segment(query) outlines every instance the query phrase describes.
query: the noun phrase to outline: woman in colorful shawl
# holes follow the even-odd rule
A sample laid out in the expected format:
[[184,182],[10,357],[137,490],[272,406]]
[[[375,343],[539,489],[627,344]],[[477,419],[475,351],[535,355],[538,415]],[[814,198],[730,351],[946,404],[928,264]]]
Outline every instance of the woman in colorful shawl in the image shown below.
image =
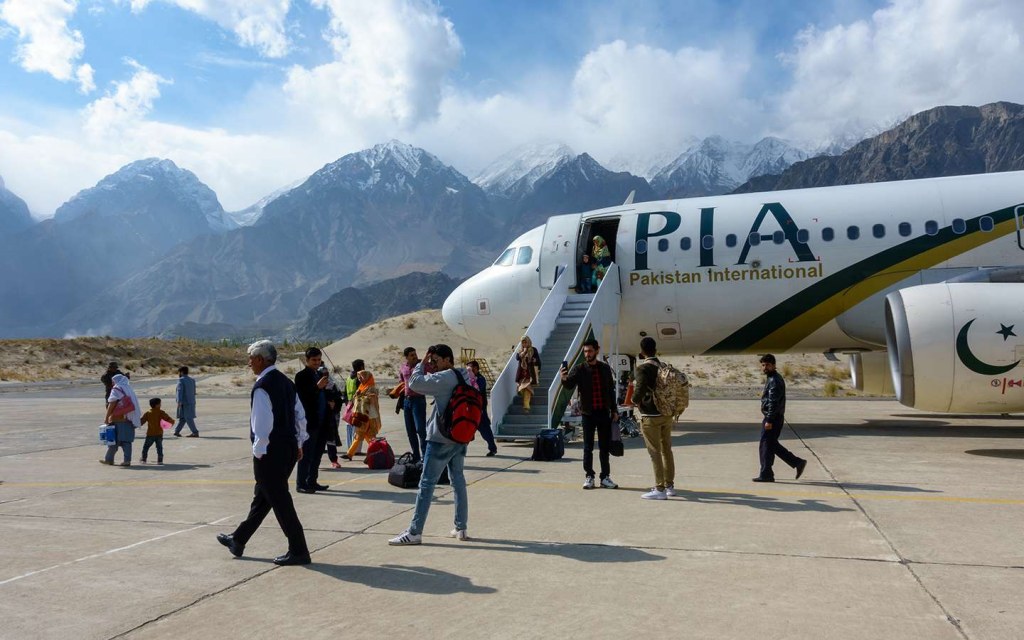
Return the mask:
[[379,407],[378,392],[373,376],[369,371],[363,370],[356,373],[359,383],[353,399],[353,406],[354,414],[368,417],[356,425],[355,437],[347,453],[341,457],[351,460],[362,443],[376,437],[381,428],[381,423]]
[[537,350],[532,344],[532,340],[527,336],[523,336],[515,355],[518,362],[518,366],[516,374],[517,391],[522,395],[524,413],[529,413],[533,390],[537,383],[541,364]]
[[593,290],[596,290],[605,275],[608,266],[612,263],[610,251],[605,241],[602,236],[596,235],[593,240],[591,255],[591,259],[593,263]]

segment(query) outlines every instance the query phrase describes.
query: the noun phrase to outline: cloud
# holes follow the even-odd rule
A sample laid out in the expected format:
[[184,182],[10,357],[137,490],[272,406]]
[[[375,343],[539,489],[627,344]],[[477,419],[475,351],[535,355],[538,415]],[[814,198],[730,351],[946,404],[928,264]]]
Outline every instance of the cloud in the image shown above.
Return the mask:
[[794,48],[781,58],[792,70],[792,84],[781,93],[774,117],[779,128],[798,138],[821,139],[838,134],[852,122],[887,123],[897,118],[943,104],[980,104],[1000,100],[1024,101],[1024,84],[1019,71],[1024,65],[1024,3],[989,0],[894,0],[890,5],[873,13],[870,18],[823,29],[810,27],[799,34]]
[[291,4],[290,0],[129,0],[133,12],[142,12],[151,2],[159,1],[175,5],[183,9],[191,11],[235,33],[241,44],[258,49],[262,55],[271,58],[281,58],[289,53],[291,45],[286,33],[286,20]]
[[86,106],[83,113],[85,117],[84,131],[95,140],[107,138],[121,133],[142,121],[152,110],[154,101],[160,96],[160,85],[172,82],[130,59],[125,62],[135,70],[130,80],[115,83],[114,90]]
[[451,22],[442,16],[435,4],[421,0],[380,0],[373,2],[353,2],[349,0],[313,0],[313,5],[327,9],[331,17],[326,36],[334,53],[334,61],[312,68],[296,66],[290,70],[284,89],[293,105],[312,114],[320,124],[329,129],[340,120],[385,124],[390,127],[410,128],[437,115],[446,76],[456,67],[462,55],[462,47]]
[[84,39],[80,31],[70,29],[67,22],[77,11],[77,0],[6,0],[0,4],[0,19],[17,30],[19,42],[15,58],[25,71],[47,73],[56,79],[65,82],[78,80],[80,91],[87,93],[96,88],[92,81],[92,67],[88,65],[75,66],[85,50]]

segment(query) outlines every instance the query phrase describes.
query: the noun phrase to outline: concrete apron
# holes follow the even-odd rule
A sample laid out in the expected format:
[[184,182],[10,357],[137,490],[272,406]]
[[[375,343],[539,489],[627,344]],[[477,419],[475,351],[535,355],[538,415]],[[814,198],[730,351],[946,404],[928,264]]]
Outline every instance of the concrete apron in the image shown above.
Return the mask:
[[[99,401],[48,399],[42,403],[27,395],[0,398],[0,607],[6,623],[2,637],[300,637],[383,637],[405,632],[422,637],[625,637],[640,634],[720,638],[1014,638],[1024,626],[1024,543],[1018,534],[1024,522],[1020,444],[1024,421],[982,417],[949,419],[918,414],[889,402],[793,401],[789,416],[802,440],[787,428],[783,443],[811,462],[801,481],[779,460],[773,486],[750,483],[757,470],[757,401],[701,400],[685,414],[674,435],[679,497],[665,501],[640,500],[654,480],[642,439],[626,440],[626,457],[612,459],[612,475],[621,489],[582,491],[581,444],[570,444],[564,461],[529,462],[530,447],[502,444],[497,458],[486,458],[483,442],[472,443],[468,460],[471,541],[446,538],[454,517],[450,488],[438,488],[421,547],[389,548],[386,540],[407,527],[416,492],[388,486],[385,472],[368,471],[359,459],[320,474],[329,491],[315,495],[293,494],[314,557],[310,567],[277,568],[268,560],[285,550],[285,541],[272,515],[237,560],[213,539],[216,532],[231,531],[247,510],[252,490],[246,399],[212,399],[200,410],[200,439],[165,438],[165,466],[138,465],[143,438],[137,438],[132,469],[101,467],[91,419],[67,419],[99,413]],[[398,454],[409,448],[400,417],[388,412],[384,430]]]

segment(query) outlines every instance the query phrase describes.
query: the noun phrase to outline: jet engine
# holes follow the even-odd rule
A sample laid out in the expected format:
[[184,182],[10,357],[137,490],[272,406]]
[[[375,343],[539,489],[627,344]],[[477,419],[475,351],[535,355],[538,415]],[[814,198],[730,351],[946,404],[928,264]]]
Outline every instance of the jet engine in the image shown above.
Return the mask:
[[889,362],[897,399],[904,405],[925,411],[948,412],[997,413],[1024,411],[1024,336],[1024,283],[945,282],[901,289],[886,296],[886,337]]
[[849,358],[851,377],[855,389],[868,394],[880,396],[892,396],[894,391],[887,353],[880,351],[850,354]]

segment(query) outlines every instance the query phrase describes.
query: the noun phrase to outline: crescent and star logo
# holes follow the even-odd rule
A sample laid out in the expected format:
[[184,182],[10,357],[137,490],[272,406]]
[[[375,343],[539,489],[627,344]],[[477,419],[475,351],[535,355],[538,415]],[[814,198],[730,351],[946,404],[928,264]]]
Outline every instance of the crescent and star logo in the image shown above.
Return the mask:
[[[967,337],[970,328],[977,318],[966,323],[960,330],[956,340],[956,353],[963,364],[972,371],[979,374],[989,376],[996,376],[1001,375],[1013,369],[1020,363],[1020,359],[1008,365],[995,365],[984,362],[974,355],[969,346]],[[1007,326],[1000,323],[1001,330],[995,333],[1002,335],[1004,343],[1011,336],[1017,336],[1013,331],[1014,324]]]

